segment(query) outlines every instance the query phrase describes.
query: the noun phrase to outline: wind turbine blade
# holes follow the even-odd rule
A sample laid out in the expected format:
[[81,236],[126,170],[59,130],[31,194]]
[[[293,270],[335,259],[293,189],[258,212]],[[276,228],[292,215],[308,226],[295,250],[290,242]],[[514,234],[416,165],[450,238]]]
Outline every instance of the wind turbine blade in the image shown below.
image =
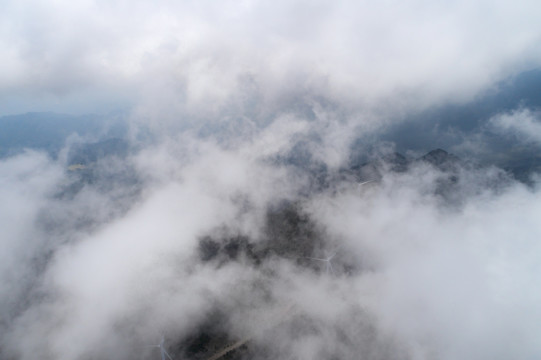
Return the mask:
[[325,259],[315,258],[311,257],[306,257],[309,259],[321,261],[328,261]]
[[168,356],[167,357],[171,360],[173,360],[172,357],[168,354],[166,350],[162,348],[164,354]]

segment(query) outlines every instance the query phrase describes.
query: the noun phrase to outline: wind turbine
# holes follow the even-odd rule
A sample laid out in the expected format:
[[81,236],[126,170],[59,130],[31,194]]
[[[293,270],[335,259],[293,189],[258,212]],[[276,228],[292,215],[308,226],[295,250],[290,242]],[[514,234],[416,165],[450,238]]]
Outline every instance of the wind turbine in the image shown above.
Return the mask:
[[366,181],[358,183],[358,185],[359,187],[366,184],[374,182],[376,180],[370,180]]
[[308,257],[306,258],[318,261],[321,261],[326,263],[326,271],[325,269],[326,274],[329,274],[330,273],[334,275],[334,272],[331,261],[337,253],[337,251],[330,256],[326,258],[320,258]]
[[170,360],[174,360],[172,358],[165,349],[164,344],[164,337],[162,336],[160,343],[155,345],[149,345],[149,347],[158,347],[160,350],[161,358],[162,360],[166,360],[166,355]]

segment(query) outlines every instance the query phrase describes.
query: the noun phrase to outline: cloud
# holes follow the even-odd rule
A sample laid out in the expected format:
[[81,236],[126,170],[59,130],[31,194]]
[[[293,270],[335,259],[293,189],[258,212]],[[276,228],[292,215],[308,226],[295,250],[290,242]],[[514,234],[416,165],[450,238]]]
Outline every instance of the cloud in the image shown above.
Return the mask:
[[[277,122],[248,138],[230,143],[184,135],[146,147],[118,162],[105,158],[96,163],[119,175],[124,166],[133,166],[140,182],[141,191],[127,191],[127,184],[103,188],[112,176],[97,177],[70,196],[58,195],[72,179],[59,164],[35,152],[2,161],[0,169],[7,201],[2,203],[2,212],[8,214],[13,206],[24,208],[7,219],[12,238],[6,240],[8,265],[2,268],[3,292],[13,300],[2,304],[3,312],[13,314],[3,325],[2,350],[4,355],[27,360],[39,353],[48,360],[96,357],[130,358],[136,355],[151,359],[157,354],[139,348],[166,336],[168,351],[178,358],[194,356],[205,358],[234,341],[248,341],[244,353],[253,358],[310,358],[317,354],[324,358],[357,358],[360,352],[368,358],[483,358],[533,357],[541,353],[535,336],[539,331],[538,292],[536,288],[538,241],[539,189],[514,182],[497,168],[456,167],[443,171],[423,162],[414,162],[405,173],[382,169],[382,180],[361,185],[337,176],[328,186],[305,193],[310,174],[275,159],[291,150],[295,138],[310,129],[301,119],[293,130]],[[201,257],[201,239],[213,240],[217,254]],[[333,253],[333,273],[326,272],[317,259]],[[88,213],[85,225],[71,219]],[[43,259],[38,272],[31,270],[36,259]],[[211,342],[206,345],[194,345],[203,338]]]
[[0,292],[1,296],[0,309],[3,321],[9,322],[19,306],[18,302],[32,284],[33,280],[32,265],[33,260],[43,251],[47,248],[46,242],[41,238],[39,229],[35,223],[35,219],[46,206],[48,195],[55,190],[55,186],[61,177],[61,172],[59,167],[50,166],[46,157],[40,154],[32,153],[26,153],[19,156],[0,162],[0,178],[2,205],[0,212],[1,216],[2,237],[1,242],[3,250],[1,257],[0,274],[1,280]]
[[[0,357],[20,359],[60,359],[157,357],[147,345],[156,344],[162,336],[173,358],[209,358],[212,353],[237,345],[231,356],[261,359],[359,358],[450,359],[535,358],[541,353],[536,336],[540,331],[539,294],[536,285],[540,203],[538,179],[525,186],[500,169],[454,159],[452,166],[438,166],[418,159],[393,167],[394,145],[371,139],[383,128],[407,115],[447,103],[465,103],[506,77],[539,64],[537,2],[446,3],[290,2],[159,2],[150,4],[143,2],[10,2],[0,16],[0,56],[6,59],[0,74],[0,90],[10,111],[40,107],[62,111],[105,111],[119,104],[128,107],[134,134],[127,152],[98,157],[81,166],[69,169],[70,140],[57,159],[33,151],[0,160],[0,224],[6,235],[2,237]],[[536,140],[537,120],[533,109],[494,116],[490,122],[497,129],[515,131],[522,146]],[[362,150],[361,159],[348,168],[353,143]],[[363,165],[381,176],[364,179]],[[332,273],[321,260],[332,255]]]
[[531,142],[541,144],[541,123],[538,118],[540,117],[535,112],[528,109],[519,109],[509,113],[499,114],[490,119],[491,124],[500,132],[510,133],[520,138],[524,142]]
[[538,3],[524,0],[519,7],[504,2],[467,4],[461,1],[428,5],[418,2],[378,4],[346,1],[335,3],[276,2],[271,5],[263,2],[177,3],[162,1],[156,4],[88,1],[75,4],[67,2],[9,2],[2,16],[3,57],[2,93],[30,105],[35,101],[48,105],[51,110],[69,108],[76,112],[79,98],[86,110],[93,101],[111,106],[116,102],[138,108],[141,113],[150,117],[164,107],[177,114],[221,116],[229,111],[245,115],[253,101],[258,103],[258,111],[279,111],[289,99],[322,98],[349,107],[386,105],[392,100],[394,110],[428,106],[435,102],[464,101],[516,71],[537,66],[541,57],[536,45],[541,31],[534,15]]
[[[515,184],[496,196],[484,192],[468,198],[463,206],[454,211],[438,205],[424,187],[434,184],[433,172],[423,174],[415,171],[404,175],[392,175],[380,185],[367,189],[360,196],[357,187],[333,197],[315,200],[313,207],[319,221],[327,225],[328,232],[343,239],[351,251],[356,251],[359,258],[364,258],[372,271],[361,275],[354,281],[359,301],[382,321],[382,326],[422,353],[421,358],[434,356],[444,359],[460,357],[476,359],[503,358],[516,354],[526,357],[536,356],[540,350],[531,335],[538,331],[539,313],[535,304],[541,294],[530,287],[535,283],[536,255],[539,251],[537,216],[540,210],[538,204],[538,191],[533,192]],[[470,180],[476,181],[480,179],[479,175]]]

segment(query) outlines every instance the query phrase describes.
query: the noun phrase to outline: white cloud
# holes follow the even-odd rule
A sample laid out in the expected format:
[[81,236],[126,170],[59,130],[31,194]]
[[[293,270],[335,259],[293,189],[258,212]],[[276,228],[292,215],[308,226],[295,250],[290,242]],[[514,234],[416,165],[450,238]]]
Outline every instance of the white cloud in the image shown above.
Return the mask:
[[81,93],[105,93],[124,103],[126,98],[152,113],[165,103],[170,111],[179,106],[193,116],[201,112],[215,113],[243,102],[243,77],[251,77],[261,102],[277,111],[287,96],[319,96],[338,103],[370,105],[394,96],[393,107],[427,106],[435,101],[460,101],[469,99],[483,89],[517,70],[538,66],[540,59],[538,43],[541,30],[534,14],[540,9],[537,2],[524,0],[519,4],[504,2],[455,2],[427,4],[415,1],[377,3],[342,1],[337,3],[319,2],[222,2],[181,2],[135,3],[90,1],[82,2],[9,2],[3,12],[1,29],[3,68],[1,93],[28,99],[27,104],[52,95],[69,103]]
[[[60,243],[48,247],[51,255],[41,275],[25,271],[35,285],[26,303],[4,329],[3,349],[23,359],[32,359],[37,351],[46,358],[67,359],[88,356],[132,357],[141,343],[153,343],[162,331],[172,343],[191,334],[218,308],[225,312],[229,335],[239,338],[252,335],[250,348],[284,358],[308,358],[316,352],[323,357],[355,358],[361,350],[371,358],[401,356],[405,358],[460,358],[483,359],[536,356],[541,352],[536,339],[541,318],[535,274],[539,273],[539,191],[507,181],[495,188],[491,185],[500,182],[502,173],[494,169],[463,169],[453,186],[452,207],[433,192],[448,175],[420,163],[404,174],[387,173],[381,182],[362,185],[350,183],[324,191],[300,202],[315,220],[324,251],[338,251],[333,260],[337,276],[319,272],[316,262],[303,265],[293,256],[267,256],[258,268],[241,256],[237,261],[202,263],[198,257],[199,239],[205,235],[245,234],[258,247],[265,238],[265,211],[282,198],[296,199],[295,193],[306,184],[303,178],[268,160],[290,147],[290,138],[306,131],[301,120],[298,128],[287,131],[277,122],[256,135],[227,146],[184,136],[143,151],[134,162],[143,179],[143,191],[127,212],[116,211],[115,193],[94,194],[91,186],[72,199],[58,200],[47,195],[63,178],[57,166],[37,155],[9,159],[2,163],[4,191],[18,198],[1,204],[3,214],[15,205],[29,209],[13,213],[25,223],[9,220],[12,236],[6,244],[11,248],[23,238],[27,252],[42,257],[40,244],[56,234],[42,227],[37,209],[45,207],[58,222],[86,211],[99,214],[92,217],[99,225],[84,230],[68,220]],[[2,277],[9,275],[25,256],[10,250],[8,266],[2,268]],[[15,287],[1,287],[10,294],[23,294]],[[268,315],[276,325],[265,327]],[[153,357],[142,351],[137,355]]]
[[[387,358],[498,359],[538,357],[541,316],[535,274],[539,273],[539,187],[526,189],[495,169],[459,169],[456,179],[421,163],[402,174],[385,173],[382,180],[362,185],[348,181],[305,197],[312,175],[283,162],[299,142],[305,145],[310,161],[321,161],[333,172],[346,161],[351,140],[390,120],[389,115],[449,101],[464,101],[516,71],[540,65],[538,1],[503,2],[338,2],[176,2],[164,0],[152,3],[142,2],[59,1],[9,2],[0,16],[0,57],[5,58],[0,74],[0,91],[11,104],[8,111],[40,106],[60,111],[96,108],[103,104],[130,103],[136,120],[151,128],[155,143],[121,161],[106,160],[96,165],[112,178],[127,166],[134,171],[134,181],[101,187],[100,178],[70,196],[59,196],[74,179],[58,163],[33,152],[0,162],[0,223],[5,234],[0,241],[5,250],[0,267],[2,282],[0,310],[11,316],[3,322],[0,355],[32,360],[38,352],[45,359],[153,357],[137,347],[152,342],[163,332],[172,346],[192,334],[217,311],[224,312],[223,328],[236,339],[251,335],[256,357],[295,358]],[[334,250],[337,276],[326,274],[299,253],[280,255],[268,245],[288,229],[290,218],[278,219],[271,235],[265,223],[268,209],[279,209],[285,199],[308,212],[316,226],[308,232],[316,257]],[[247,255],[205,263],[198,257],[199,240],[208,234],[219,237],[246,236],[260,257],[256,267]],[[537,115],[526,109],[492,118],[492,124],[539,142]],[[292,313],[267,329],[268,316],[292,308]],[[295,240],[297,230],[288,232],[286,242]],[[444,198],[435,190],[448,184]],[[300,215],[304,227],[313,225]]]
[[397,335],[410,346],[420,346],[425,357],[429,358],[434,354],[443,359],[463,358],[472,359],[508,358],[517,354],[525,358],[538,356],[541,349],[532,335],[538,332],[541,313],[536,305],[541,293],[535,289],[535,274],[539,269],[537,255],[541,249],[537,238],[540,230],[537,219],[541,211],[538,191],[532,192],[519,185],[512,186],[499,195],[469,196],[464,207],[450,211],[437,205],[432,195],[426,193],[424,187],[434,182],[432,174],[415,173],[392,177],[382,184],[368,189],[360,197],[357,187],[336,196],[315,202],[314,209],[320,221],[328,225],[329,234],[344,239],[350,251],[356,251],[360,258],[366,259],[365,266],[372,270],[358,277],[356,287],[360,303],[367,307],[380,321],[385,330]]
[[500,114],[493,117],[490,120],[491,125],[495,126],[497,131],[505,133],[508,132],[517,136],[521,141],[532,142],[541,144],[541,122],[539,118],[539,114],[528,109],[519,109],[509,113]]

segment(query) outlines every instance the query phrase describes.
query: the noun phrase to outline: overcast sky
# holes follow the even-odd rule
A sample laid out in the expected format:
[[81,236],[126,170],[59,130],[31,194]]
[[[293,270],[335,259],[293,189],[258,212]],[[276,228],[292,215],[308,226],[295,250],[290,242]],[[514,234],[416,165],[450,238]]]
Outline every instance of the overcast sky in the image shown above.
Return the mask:
[[2,1],[0,36],[2,66],[0,73],[0,107],[2,115],[30,111],[51,111],[77,113],[100,112],[115,109],[139,109],[140,113],[151,116],[161,111],[218,116],[225,108],[237,112],[246,112],[247,102],[255,101],[276,111],[289,97],[325,99],[347,107],[385,106],[400,111],[441,102],[467,101],[506,77],[539,66],[541,59],[540,40],[541,26],[536,15],[541,9],[538,1],[457,1],[428,3],[424,1],[387,1],[376,3],[365,1],[244,1],[240,2],[172,1],[31,1]]

